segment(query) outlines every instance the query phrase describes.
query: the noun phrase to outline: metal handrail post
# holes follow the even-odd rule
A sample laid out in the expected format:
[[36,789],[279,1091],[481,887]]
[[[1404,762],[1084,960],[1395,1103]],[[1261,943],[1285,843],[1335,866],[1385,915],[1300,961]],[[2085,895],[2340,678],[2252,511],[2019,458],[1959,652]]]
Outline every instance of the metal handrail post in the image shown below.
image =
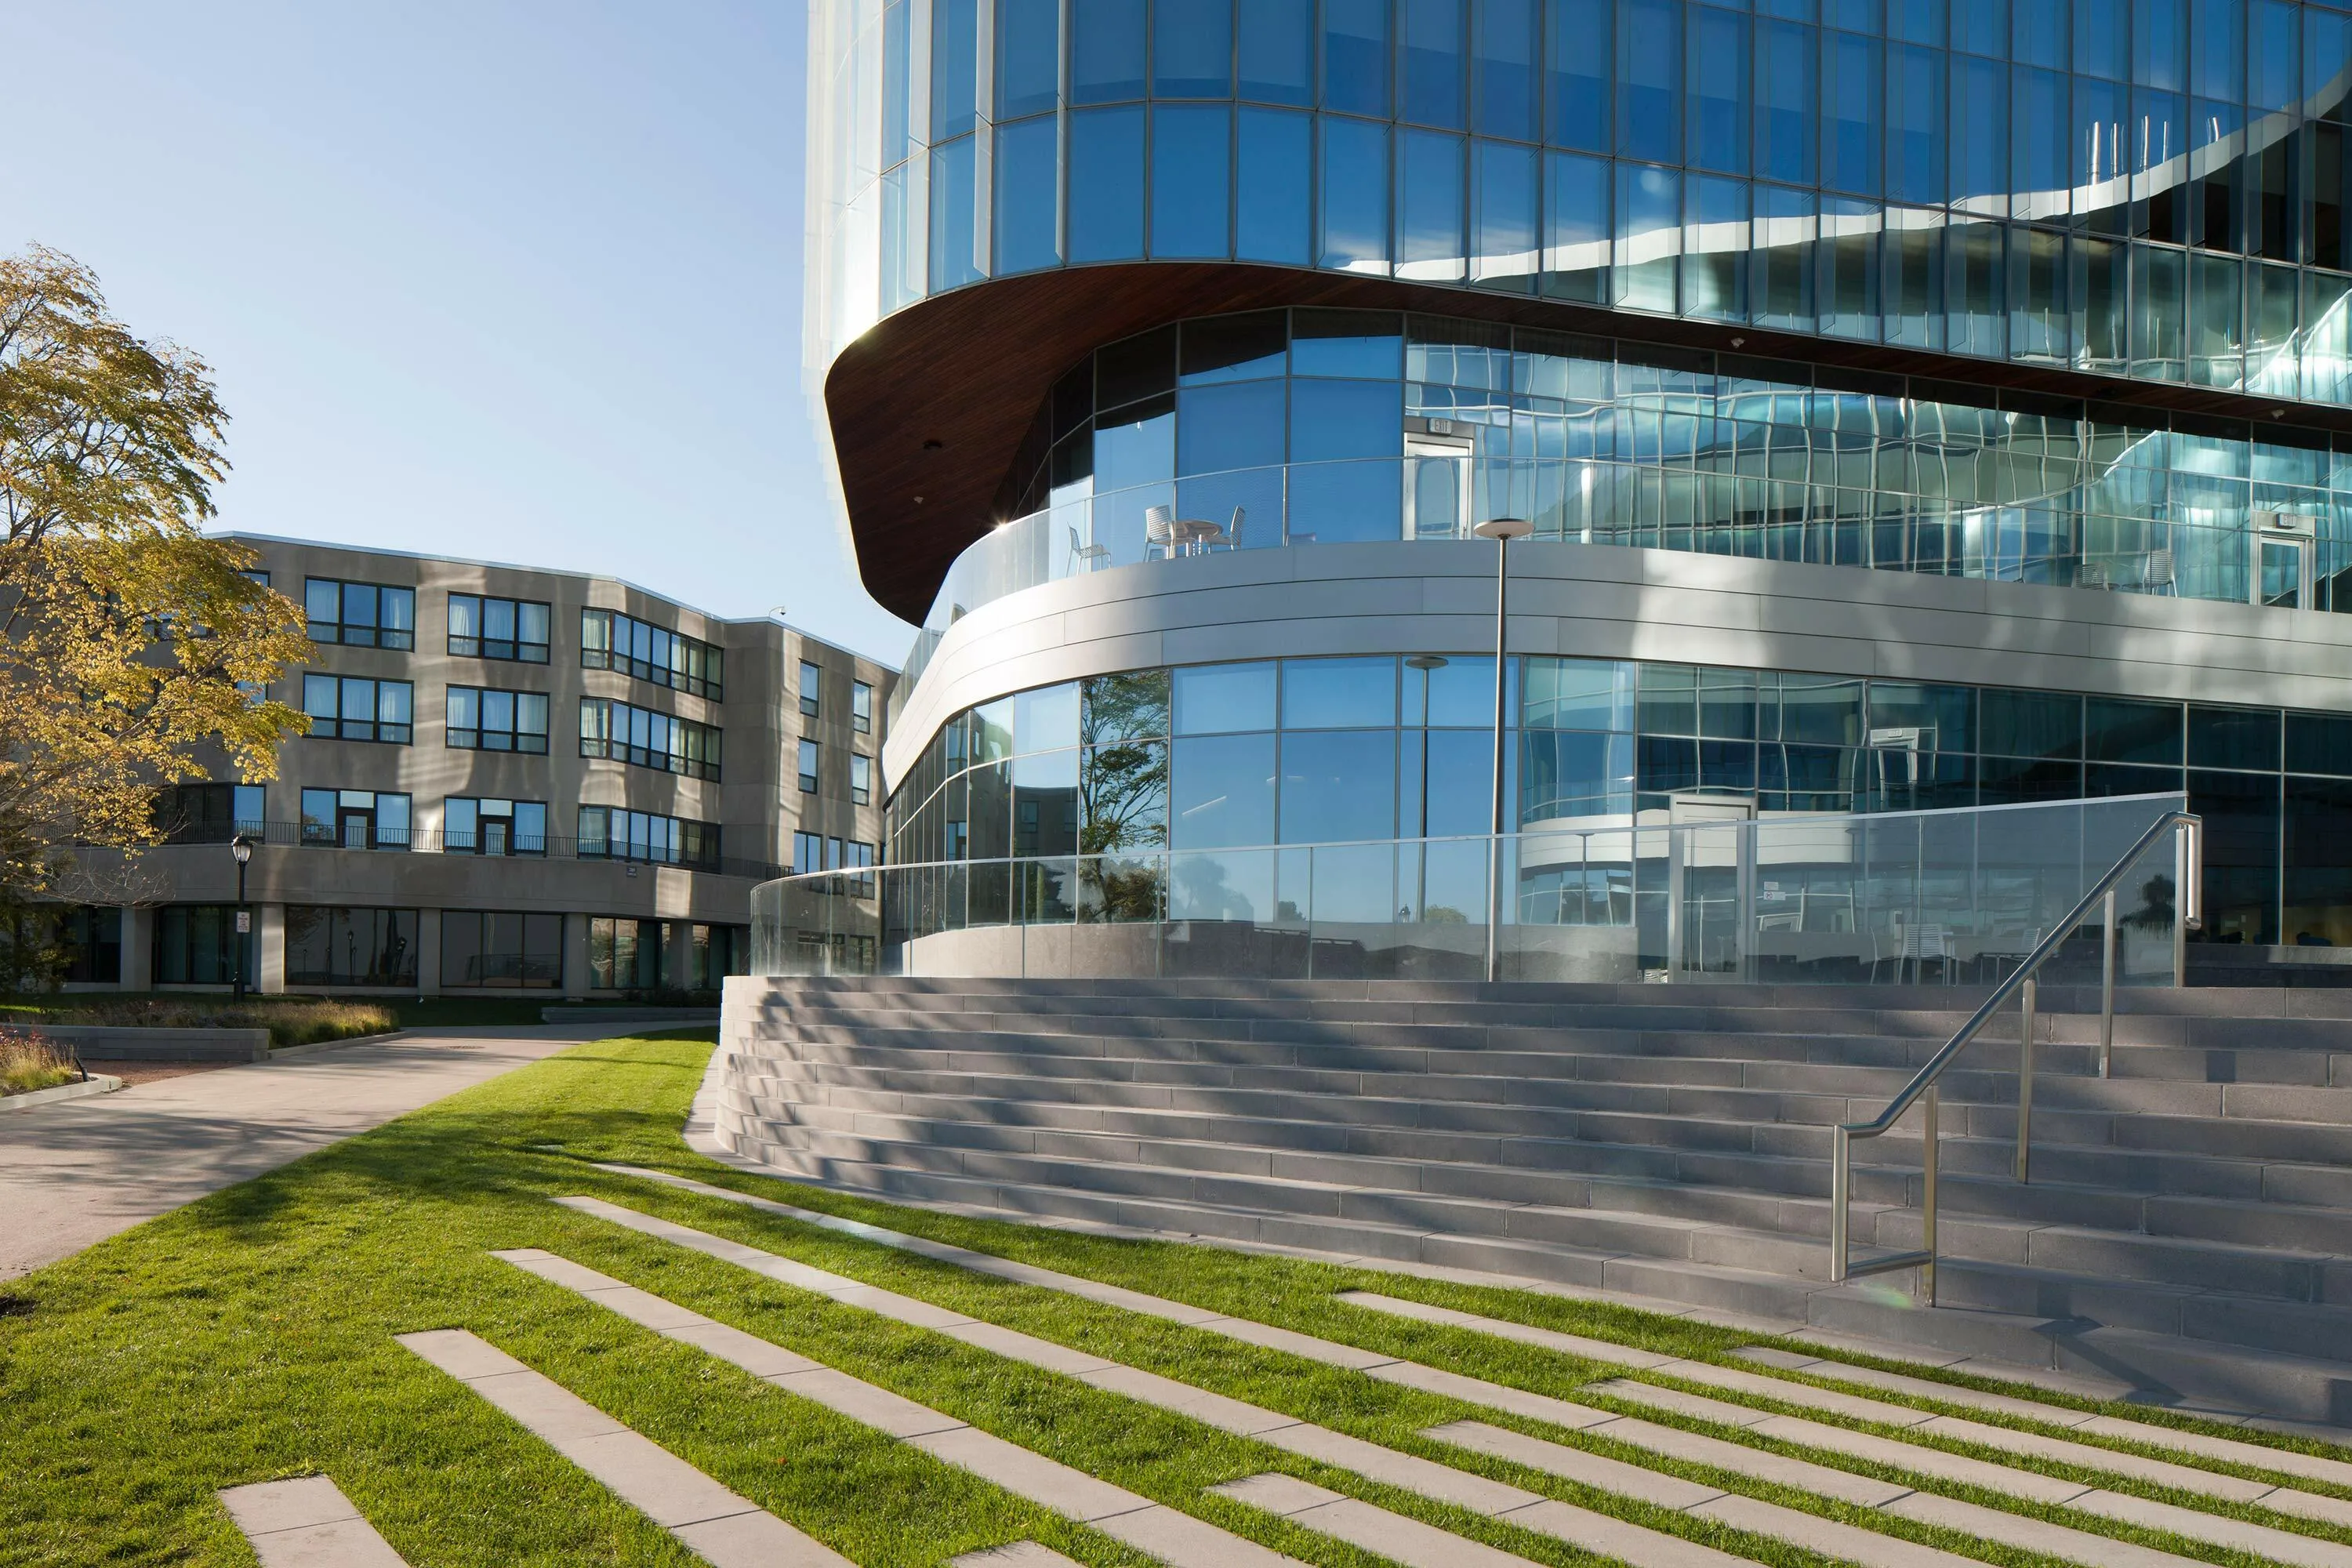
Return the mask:
[[1837,1124],[1832,1126],[1832,1173],[1831,1255],[1830,1277],[1832,1283],[1843,1282],[1849,1276],[1849,1205],[1851,1176],[1851,1134],[1846,1125]]
[[2029,975],[2021,987],[2021,1046],[2017,1150],[2014,1163],[2015,1178],[2021,1184],[2030,1182],[2031,1124],[2032,1109],[2038,978]]
[[1923,1218],[1922,1248],[1927,1258],[1922,1268],[1922,1283],[1927,1305],[1937,1305],[1937,1209],[1939,1165],[1939,1089],[1932,1085],[1923,1098]]
[[2111,889],[2104,895],[2102,926],[2102,990],[2100,1050],[2100,1077],[2111,1079],[2113,1064],[2116,942],[2116,892]]
[[2187,935],[2189,910],[2190,834],[2185,824],[2176,829],[2174,839],[2174,886],[2172,933],[2173,986],[2182,989],[2186,984]]

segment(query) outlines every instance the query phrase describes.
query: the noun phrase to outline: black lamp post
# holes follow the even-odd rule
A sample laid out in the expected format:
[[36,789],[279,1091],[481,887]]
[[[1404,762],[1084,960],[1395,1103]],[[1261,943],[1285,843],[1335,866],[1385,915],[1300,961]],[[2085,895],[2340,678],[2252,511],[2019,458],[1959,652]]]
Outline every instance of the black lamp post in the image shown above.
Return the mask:
[[1492,983],[1501,979],[1501,928],[1504,908],[1506,778],[1507,566],[1509,542],[1531,535],[1534,526],[1524,519],[1498,517],[1474,525],[1473,533],[1497,543],[1497,567],[1496,594],[1495,680],[1489,901],[1486,951],[1486,978]]
[[230,846],[237,874],[236,910],[234,948],[234,1001],[241,1005],[247,990],[246,948],[250,931],[250,912],[247,903],[247,870],[253,854],[253,845],[248,837],[241,833],[233,837]]

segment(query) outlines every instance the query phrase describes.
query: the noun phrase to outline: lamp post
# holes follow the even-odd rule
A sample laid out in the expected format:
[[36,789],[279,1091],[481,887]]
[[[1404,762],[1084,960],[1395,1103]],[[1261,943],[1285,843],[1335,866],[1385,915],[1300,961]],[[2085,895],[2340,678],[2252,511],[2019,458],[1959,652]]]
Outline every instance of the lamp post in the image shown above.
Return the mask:
[[230,847],[237,875],[236,907],[233,946],[235,954],[234,999],[240,1006],[247,994],[246,947],[251,926],[250,912],[247,903],[247,870],[253,853],[253,844],[246,835],[239,833],[233,837]]
[[1500,980],[1500,927],[1502,922],[1506,781],[1507,560],[1509,542],[1530,535],[1533,524],[1525,519],[1498,517],[1475,524],[1473,531],[1480,537],[1494,540],[1497,545],[1497,567],[1496,583],[1495,697],[1492,772],[1493,791],[1490,826],[1490,890],[1486,950],[1486,977],[1490,983]]

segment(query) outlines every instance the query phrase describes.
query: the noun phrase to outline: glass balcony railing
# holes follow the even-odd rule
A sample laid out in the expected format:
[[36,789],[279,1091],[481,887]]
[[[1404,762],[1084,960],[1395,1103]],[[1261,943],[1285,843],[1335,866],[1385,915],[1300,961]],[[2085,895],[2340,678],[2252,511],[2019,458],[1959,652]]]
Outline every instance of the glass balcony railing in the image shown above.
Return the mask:
[[[1540,981],[1738,980],[1772,983],[1966,983],[1995,981],[2028,953],[2181,795],[2151,795],[1949,810],[1528,827],[1516,835],[929,863],[791,877],[753,890],[752,973],[769,975],[893,973],[1128,978],[1162,975],[1477,979],[1486,974],[1490,935],[1502,978]],[[2126,984],[2171,984],[2177,975],[2174,854],[2168,843],[2145,854],[2119,885],[2119,974]],[[2044,977],[2095,978],[2098,943],[2091,937]]]

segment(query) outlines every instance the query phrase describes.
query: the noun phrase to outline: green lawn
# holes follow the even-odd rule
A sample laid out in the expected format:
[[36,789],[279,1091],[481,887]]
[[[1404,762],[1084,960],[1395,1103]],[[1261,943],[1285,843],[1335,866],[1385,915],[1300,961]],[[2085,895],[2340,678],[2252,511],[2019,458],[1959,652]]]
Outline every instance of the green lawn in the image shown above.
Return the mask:
[[[869,1568],[938,1563],[962,1552],[1028,1537],[1105,1568],[1145,1561],[1127,1549],[486,1256],[491,1248],[547,1247],[1318,1565],[1370,1563],[1365,1553],[1200,1491],[1269,1468],[1299,1474],[1538,1561],[1567,1565],[1579,1554],[1548,1537],[1406,1495],[772,1281],[550,1204],[552,1195],[589,1193],[1150,1370],[1791,1568],[1815,1568],[1811,1553],[1429,1445],[1417,1431],[1465,1415],[1573,1442],[1570,1435],[1192,1330],[983,1276],[587,1165],[592,1158],[656,1166],[1556,1394],[1608,1372],[1591,1363],[1333,1303],[1333,1290],[1370,1288],[1686,1354],[1717,1355],[1752,1337],[1620,1309],[1168,1244],[1129,1242],[927,1214],[746,1176],[692,1155],[677,1134],[709,1045],[672,1037],[590,1044],[471,1090],[5,1286],[0,1302],[0,1563],[249,1563],[246,1547],[212,1498],[219,1487],[327,1472],[416,1568],[462,1564],[692,1563],[696,1559],[519,1427],[392,1342],[394,1334],[443,1326],[469,1328]],[[1666,1467],[1834,1518],[1857,1510],[1686,1467]],[[1877,1518],[1902,1534],[2021,1566],[2048,1561]],[[2227,1564],[2253,1560],[2114,1526],[2113,1532]]]

